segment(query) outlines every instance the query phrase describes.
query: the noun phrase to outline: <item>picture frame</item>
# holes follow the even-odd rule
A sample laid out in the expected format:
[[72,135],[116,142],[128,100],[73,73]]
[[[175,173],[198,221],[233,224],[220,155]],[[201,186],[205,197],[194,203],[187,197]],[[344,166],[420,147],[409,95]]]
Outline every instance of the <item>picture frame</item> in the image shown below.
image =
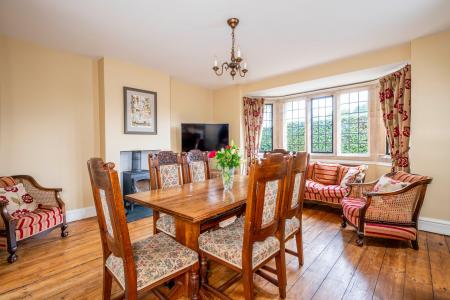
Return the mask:
[[157,135],[157,94],[156,92],[139,89],[128,87],[123,87],[124,99],[124,134],[138,134]]

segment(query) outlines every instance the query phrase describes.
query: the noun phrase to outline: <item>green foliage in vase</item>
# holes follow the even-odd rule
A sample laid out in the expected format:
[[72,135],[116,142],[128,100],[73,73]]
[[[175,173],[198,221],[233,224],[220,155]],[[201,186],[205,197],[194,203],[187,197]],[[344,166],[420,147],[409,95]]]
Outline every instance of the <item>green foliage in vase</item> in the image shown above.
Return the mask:
[[233,142],[228,146],[218,151],[214,151],[210,152],[209,157],[210,158],[216,158],[217,163],[220,169],[224,170],[223,169],[239,167],[240,163],[240,160],[239,149]]

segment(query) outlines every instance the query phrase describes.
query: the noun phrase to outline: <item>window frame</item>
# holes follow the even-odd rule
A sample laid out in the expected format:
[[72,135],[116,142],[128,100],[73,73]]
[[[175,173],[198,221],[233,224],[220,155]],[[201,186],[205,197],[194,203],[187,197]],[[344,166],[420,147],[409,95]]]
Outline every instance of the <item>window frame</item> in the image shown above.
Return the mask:
[[[305,124],[304,133],[304,151],[308,151],[308,116],[308,100],[307,98],[299,97],[300,98],[294,97],[296,98],[291,98],[282,102],[281,103],[281,123],[282,129],[279,131],[281,131],[282,141],[282,148],[288,150],[288,143],[286,139],[287,137],[287,128],[285,128],[285,110],[286,112],[285,105],[288,103],[299,102],[303,102],[304,104],[304,108],[300,109],[297,110],[300,111],[304,111],[303,119]],[[294,121],[294,118],[290,119]],[[294,112],[293,108],[291,111]],[[300,116],[298,119],[300,120]],[[294,151],[298,151],[300,150],[296,150]]]
[[[264,103],[263,118],[263,122],[261,128],[261,132],[260,143],[258,151],[260,153],[264,153],[268,151],[273,151],[274,147],[274,115],[275,103],[269,102],[271,103]],[[271,128],[271,146],[272,146],[270,150],[262,150],[261,148],[261,144],[263,137],[264,121],[264,117],[266,114],[265,108],[267,106],[271,106],[271,119],[270,121],[272,125]]]
[[[307,100],[310,104],[309,105],[310,110],[309,113],[309,127],[310,132],[309,147],[305,147],[309,149],[311,154],[326,155],[335,155],[335,113],[336,109],[335,104],[335,96],[332,92],[326,95],[309,97]],[[332,103],[331,107],[332,111],[331,118],[332,123],[331,130],[331,152],[325,151],[326,152],[314,151],[313,153],[313,133],[314,129],[313,122],[313,100],[325,99],[323,98],[331,98]],[[326,139],[327,135],[325,133],[325,147],[327,146]],[[327,116],[325,114],[325,122]],[[326,110],[326,105],[325,108]]]

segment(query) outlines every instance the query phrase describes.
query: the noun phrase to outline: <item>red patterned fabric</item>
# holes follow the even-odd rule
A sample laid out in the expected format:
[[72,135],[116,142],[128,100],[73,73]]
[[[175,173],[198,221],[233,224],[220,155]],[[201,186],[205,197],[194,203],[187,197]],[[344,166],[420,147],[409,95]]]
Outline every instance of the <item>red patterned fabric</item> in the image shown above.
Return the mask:
[[[368,236],[385,238],[403,240],[415,240],[417,235],[417,231],[415,227],[411,227],[391,225],[375,223],[366,222],[364,225],[364,235]],[[359,224],[359,215],[360,209],[365,205],[365,199],[357,198],[346,198],[342,199],[343,213],[347,220],[351,222],[353,225],[358,226]]]
[[380,79],[380,87],[379,96],[381,107],[383,114],[383,119],[389,143],[392,162],[392,171],[404,171],[409,172],[410,167],[409,158],[410,121],[411,109],[411,66],[407,65],[402,69],[386,76]]
[[15,185],[17,184],[13,177],[0,177],[0,188],[10,187]]
[[334,164],[330,164],[316,163],[314,169],[314,176],[313,176],[315,181],[325,185],[336,185],[337,183],[337,179],[338,175],[339,165]]
[[324,185],[311,180],[306,180],[305,187],[305,194],[304,198],[308,200],[313,200],[326,202],[335,204],[339,204],[341,201],[341,199],[347,195],[349,191],[349,188],[344,188],[338,185]]
[[407,173],[408,172],[398,171],[400,172],[396,172],[392,178],[392,179],[397,180],[402,182],[413,183],[422,180],[429,179],[429,177],[425,176]]
[[316,164],[314,161],[312,164],[311,162],[308,166],[306,175],[306,179],[311,179],[312,181],[314,172],[315,164]]
[[341,183],[342,180],[347,173],[351,167],[347,166],[341,166],[343,165],[339,166],[338,174],[337,179],[337,183]]
[[53,207],[51,208],[40,208],[33,211],[20,216],[16,224],[16,239],[21,240],[53,227],[62,223],[63,221],[63,215],[61,209],[58,207]]
[[245,150],[247,162],[247,173],[252,160],[257,159],[258,154],[259,150],[260,137],[261,133],[261,128],[263,121],[264,98],[259,98],[257,99],[244,97],[243,100],[244,127],[245,145]]

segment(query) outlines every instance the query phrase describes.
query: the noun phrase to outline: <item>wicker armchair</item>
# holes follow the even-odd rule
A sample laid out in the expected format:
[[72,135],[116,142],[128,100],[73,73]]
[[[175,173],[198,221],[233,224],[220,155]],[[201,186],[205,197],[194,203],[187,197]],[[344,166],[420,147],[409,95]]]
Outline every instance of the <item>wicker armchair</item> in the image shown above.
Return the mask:
[[359,246],[363,246],[363,240],[365,236],[369,236],[402,240],[410,240],[414,249],[418,250],[417,234],[417,230],[418,219],[425,195],[428,184],[432,181],[431,177],[424,176],[400,172],[396,172],[385,175],[396,180],[410,183],[406,187],[394,192],[375,192],[373,190],[378,181],[367,183],[358,183],[350,184],[351,189],[348,195],[342,200],[343,210],[343,216],[342,227],[345,228],[347,223],[357,228],[358,239],[356,241]]
[[11,264],[17,260],[16,249],[17,251],[17,242],[42,233],[50,231],[58,227],[61,228],[61,236],[64,237],[68,236],[66,218],[65,205],[58,194],[63,190],[60,188],[47,188],[40,186],[33,177],[26,175],[17,175],[10,177],[2,177],[9,179],[10,185],[14,185],[18,183],[22,183],[27,191],[34,199],[38,205],[37,209],[19,217],[13,217],[8,212],[5,203],[0,202],[0,247],[6,247],[9,254],[7,261]]

